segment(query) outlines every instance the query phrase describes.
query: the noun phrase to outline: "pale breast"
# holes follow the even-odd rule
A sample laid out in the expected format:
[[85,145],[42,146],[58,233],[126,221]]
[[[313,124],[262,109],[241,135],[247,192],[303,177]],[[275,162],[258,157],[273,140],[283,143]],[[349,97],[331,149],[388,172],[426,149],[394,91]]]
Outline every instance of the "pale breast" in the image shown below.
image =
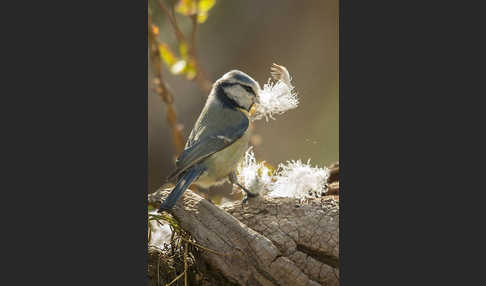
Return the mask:
[[226,148],[212,155],[205,160],[204,165],[208,166],[208,171],[199,178],[197,184],[205,188],[218,183],[225,180],[231,172],[235,170],[238,164],[243,157],[248,147],[249,137],[249,133],[247,130],[244,135],[232,144]]

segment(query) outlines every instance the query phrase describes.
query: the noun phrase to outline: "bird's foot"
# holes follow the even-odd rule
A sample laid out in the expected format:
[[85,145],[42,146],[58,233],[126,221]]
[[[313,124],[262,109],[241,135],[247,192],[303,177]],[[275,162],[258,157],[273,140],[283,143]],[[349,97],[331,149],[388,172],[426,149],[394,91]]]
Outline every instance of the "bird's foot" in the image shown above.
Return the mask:
[[253,193],[250,191],[244,188],[242,189],[245,191],[246,195],[244,199],[242,200],[242,204],[245,204],[248,200],[249,198],[253,198],[258,196],[258,194]]

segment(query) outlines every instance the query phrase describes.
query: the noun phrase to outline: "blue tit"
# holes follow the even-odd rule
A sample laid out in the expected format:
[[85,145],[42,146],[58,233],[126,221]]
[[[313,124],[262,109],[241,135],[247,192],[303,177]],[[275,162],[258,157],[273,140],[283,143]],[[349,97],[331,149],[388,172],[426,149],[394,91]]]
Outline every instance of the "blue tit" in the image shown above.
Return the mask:
[[185,145],[185,149],[176,161],[176,168],[167,179],[171,181],[178,181],[169,195],[161,205],[159,212],[171,209],[186,189],[193,183],[204,188],[222,184],[226,181],[240,186],[249,196],[253,195],[238,183],[234,171],[247,150],[250,136],[249,132],[250,110],[255,103],[259,104],[259,94],[260,86],[256,81],[246,74],[237,70],[232,70],[224,75],[214,83],[204,107],[195,124]]

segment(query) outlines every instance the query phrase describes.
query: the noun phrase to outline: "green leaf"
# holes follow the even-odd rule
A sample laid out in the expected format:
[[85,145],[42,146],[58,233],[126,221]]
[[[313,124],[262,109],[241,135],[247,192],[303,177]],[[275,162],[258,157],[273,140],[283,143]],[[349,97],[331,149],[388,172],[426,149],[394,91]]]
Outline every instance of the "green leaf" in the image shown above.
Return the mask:
[[204,12],[200,12],[197,19],[199,23],[203,23],[207,20],[208,14]]
[[164,43],[160,43],[162,44],[159,44],[159,51],[162,58],[165,63],[170,67],[171,67],[179,61],[179,60],[170,49],[168,45]]
[[199,3],[199,11],[202,12],[207,12],[215,5],[216,1],[214,0],[200,0]]
[[195,14],[196,9],[195,2],[194,0],[181,0],[176,4],[175,9],[175,11],[181,14],[189,16]]
[[184,15],[189,16],[196,14],[197,11],[198,15],[197,19],[199,23],[201,23],[205,22],[208,16],[208,11],[212,9],[214,6],[216,2],[216,0],[200,0],[199,2],[198,9],[196,9],[196,1],[194,0],[181,0],[176,4],[175,9],[175,11],[179,13]]
[[206,20],[208,16],[208,11],[215,5],[216,1],[214,0],[200,0],[199,3],[199,4],[198,22],[203,24]]

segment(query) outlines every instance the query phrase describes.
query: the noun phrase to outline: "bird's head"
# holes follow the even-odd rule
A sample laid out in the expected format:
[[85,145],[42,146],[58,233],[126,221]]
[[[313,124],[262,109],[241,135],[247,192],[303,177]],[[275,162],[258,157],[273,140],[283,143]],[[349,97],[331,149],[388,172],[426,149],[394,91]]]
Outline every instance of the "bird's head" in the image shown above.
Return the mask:
[[227,107],[237,108],[241,108],[249,112],[254,103],[259,103],[259,93],[260,87],[258,83],[247,74],[238,70],[232,70],[224,75],[216,81],[213,87],[219,100]]

